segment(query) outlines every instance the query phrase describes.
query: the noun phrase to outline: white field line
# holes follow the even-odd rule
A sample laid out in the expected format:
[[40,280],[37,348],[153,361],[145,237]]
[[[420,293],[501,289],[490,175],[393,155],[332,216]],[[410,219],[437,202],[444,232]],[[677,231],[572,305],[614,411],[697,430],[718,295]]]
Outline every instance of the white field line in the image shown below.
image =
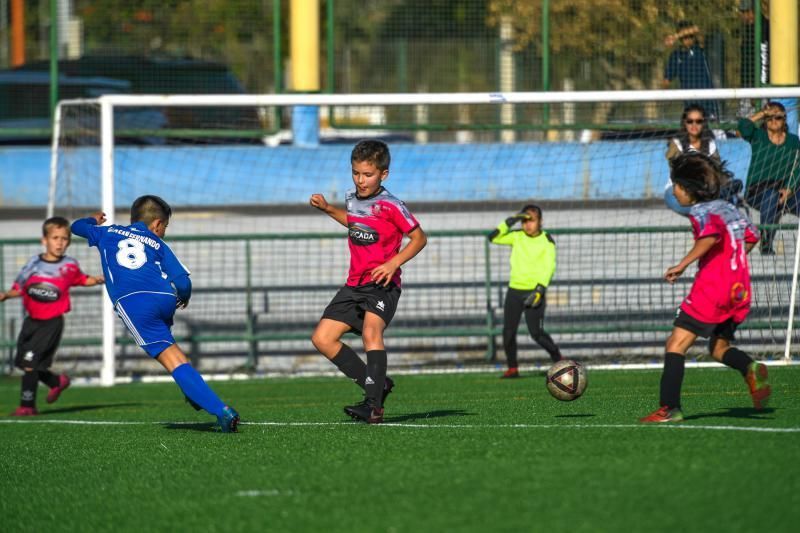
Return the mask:
[[[777,428],[773,427],[741,426],[723,425],[651,424],[492,424],[488,425],[468,424],[425,424],[403,423],[383,423],[379,427],[410,429],[528,429],[532,430],[567,429],[585,430],[590,429],[631,429],[654,428],[685,430],[732,431],[775,433],[800,433],[800,427]],[[183,425],[190,426],[198,422],[178,422],[96,421],[57,419],[0,419],[0,423],[9,424],[53,424],[76,425],[121,426],[172,425],[179,426]],[[330,427],[334,426],[353,427],[364,425],[354,422],[240,422],[241,426],[304,427]]]

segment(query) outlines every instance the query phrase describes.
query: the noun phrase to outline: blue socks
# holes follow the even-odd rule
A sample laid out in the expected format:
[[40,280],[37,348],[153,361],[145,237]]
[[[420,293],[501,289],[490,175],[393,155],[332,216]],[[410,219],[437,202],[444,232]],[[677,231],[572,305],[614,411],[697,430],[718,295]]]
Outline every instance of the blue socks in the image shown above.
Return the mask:
[[188,363],[184,363],[173,370],[172,377],[186,396],[195,403],[211,414],[218,417],[221,416],[225,405],[206,383],[198,372]]

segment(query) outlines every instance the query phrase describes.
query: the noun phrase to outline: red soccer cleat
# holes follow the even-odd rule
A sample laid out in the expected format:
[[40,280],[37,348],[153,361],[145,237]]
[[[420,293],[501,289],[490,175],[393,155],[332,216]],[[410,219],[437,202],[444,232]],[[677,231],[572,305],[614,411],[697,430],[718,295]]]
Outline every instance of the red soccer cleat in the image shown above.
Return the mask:
[[659,407],[659,409],[647,416],[639,419],[639,422],[646,423],[657,423],[676,422],[680,422],[684,420],[682,411],[678,408],[670,408],[666,406]]
[[10,414],[10,416],[19,417],[31,416],[35,416],[39,414],[35,407],[29,407],[19,406],[15,411]]
[[47,403],[53,403],[58,399],[62,392],[70,386],[71,382],[70,378],[65,374],[61,374],[59,377],[59,385],[49,390],[46,400]]
[[501,377],[501,379],[508,379],[519,378],[520,376],[519,372],[517,367],[512,367],[507,370],[504,373]]
[[767,405],[771,392],[771,388],[768,382],[768,374],[767,365],[755,361],[749,365],[745,379],[749,389],[755,410],[763,410]]

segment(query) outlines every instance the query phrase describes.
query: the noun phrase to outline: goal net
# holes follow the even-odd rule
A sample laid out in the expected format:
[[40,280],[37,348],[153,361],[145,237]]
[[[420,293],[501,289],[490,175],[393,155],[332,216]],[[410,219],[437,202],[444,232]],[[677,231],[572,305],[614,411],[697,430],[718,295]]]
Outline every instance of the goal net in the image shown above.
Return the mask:
[[[487,233],[528,202],[542,206],[544,227],[557,241],[557,270],[547,294],[546,328],[566,356],[597,364],[659,361],[676,309],[689,289],[695,266],[675,286],[663,282],[663,272],[686,254],[692,243],[688,220],[665,206],[664,193],[668,177],[667,147],[683,134],[682,112],[688,100],[713,108],[717,116],[706,116],[706,148],[712,144],[747,191],[752,145],[738,133],[740,115],[779,98],[795,118],[800,89],[737,90],[538,93],[389,94],[383,95],[114,96],[60,103],[54,137],[50,210],[73,219],[101,209],[115,222],[129,224],[129,205],[141,194],[157,194],[172,204],[174,214],[166,240],[192,272],[194,294],[190,308],[176,313],[174,334],[194,362],[206,372],[301,372],[325,365],[308,341],[321,312],[345,280],[349,258],[345,229],[307,204],[311,193],[321,193],[339,207],[350,187],[350,149],[359,138],[379,138],[388,142],[393,156],[386,188],[406,203],[430,237],[428,247],[404,267],[403,297],[386,337],[394,368],[504,361],[502,338],[505,294],[509,277],[509,248],[488,244]],[[792,304],[797,267],[798,218],[788,214],[766,229],[773,233],[773,253],[750,253],[754,307],[737,334],[738,343],[761,359],[777,359],[797,355],[796,303]],[[106,297],[76,291],[63,360],[90,375],[101,371],[106,384],[152,369],[114,316]],[[521,364],[546,365],[549,357],[528,335],[523,318],[518,334]],[[758,170],[795,187],[799,169],[762,160]],[[90,273],[99,271],[99,255],[77,239],[70,251]],[[741,208],[760,224],[759,206],[742,203]],[[702,358],[706,347],[698,341],[690,357]]]

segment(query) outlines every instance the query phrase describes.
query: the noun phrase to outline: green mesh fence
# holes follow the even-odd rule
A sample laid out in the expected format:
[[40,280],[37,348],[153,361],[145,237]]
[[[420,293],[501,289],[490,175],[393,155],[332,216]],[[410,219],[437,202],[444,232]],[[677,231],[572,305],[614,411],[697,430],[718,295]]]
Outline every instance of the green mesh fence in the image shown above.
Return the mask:
[[[174,334],[196,363],[211,368],[241,367],[268,372],[277,364],[272,356],[314,356],[309,339],[322,311],[343,282],[349,260],[343,233],[279,235],[177,236],[167,241],[192,272],[194,295],[188,309],[176,312]],[[691,274],[672,287],[660,278],[671,260],[681,258],[692,242],[686,227],[624,227],[609,229],[551,229],[559,249],[557,273],[548,293],[546,327],[567,354],[592,361],[630,361],[660,355],[676,309],[689,287]],[[508,248],[488,244],[485,232],[473,231],[432,232],[425,252],[406,266],[400,308],[387,332],[387,346],[400,365],[424,366],[451,359],[462,362],[503,357],[499,351],[508,268]],[[791,271],[754,252],[751,256],[755,305],[738,334],[739,343],[747,349],[767,357],[781,357],[788,317],[788,300]],[[73,310],[68,316],[59,363],[77,373],[91,373],[100,367],[100,290],[75,288],[72,292]],[[0,241],[3,286],[8,287],[21,264],[40,249],[37,240]],[[0,345],[10,359],[22,315],[19,299],[0,306]],[[119,374],[134,372],[146,359],[118,322],[116,329],[120,345],[117,363]],[[99,254],[76,237],[69,251],[88,273],[99,273]],[[547,355],[530,341],[523,326],[519,333],[522,360],[544,360]],[[779,239],[789,247],[795,246],[795,226],[780,226]],[[794,349],[796,354],[799,339],[795,328]]]

